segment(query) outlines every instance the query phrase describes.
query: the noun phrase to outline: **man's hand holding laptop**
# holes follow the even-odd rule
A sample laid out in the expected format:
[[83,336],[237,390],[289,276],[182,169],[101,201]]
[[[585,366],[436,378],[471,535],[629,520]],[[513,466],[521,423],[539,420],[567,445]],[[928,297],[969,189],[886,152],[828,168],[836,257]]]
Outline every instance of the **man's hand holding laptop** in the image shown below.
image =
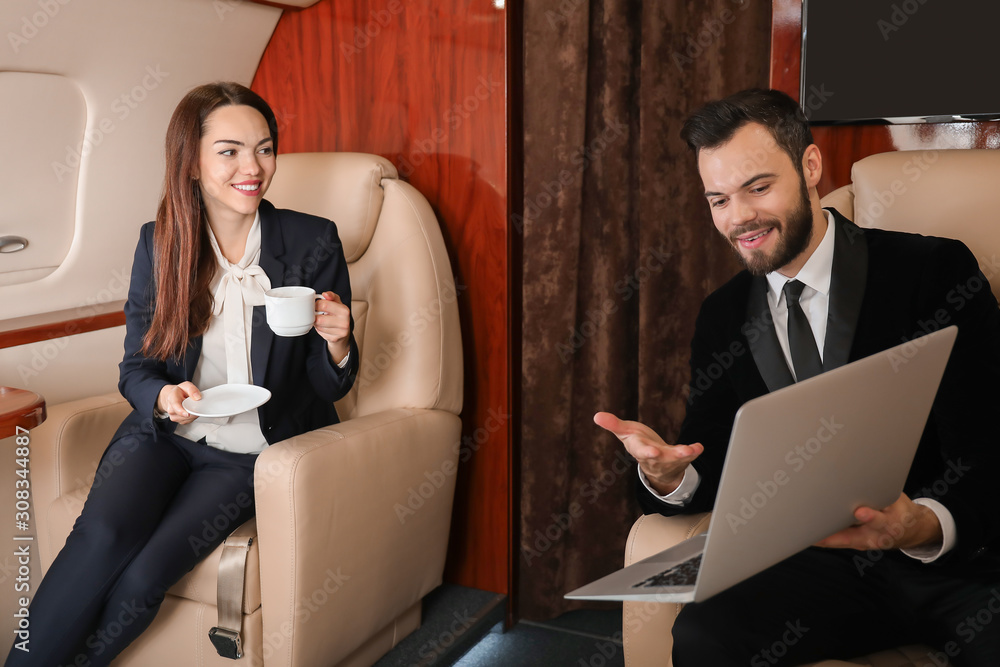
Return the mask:
[[940,545],[943,539],[942,527],[935,513],[927,507],[914,502],[903,492],[897,501],[880,511],[867,507],[859,507],[854,514],[857,524],[836,533],[818,542],[816,546],[832,548],[846,548],[859,550],[882,549],[909,549],[934,545]]

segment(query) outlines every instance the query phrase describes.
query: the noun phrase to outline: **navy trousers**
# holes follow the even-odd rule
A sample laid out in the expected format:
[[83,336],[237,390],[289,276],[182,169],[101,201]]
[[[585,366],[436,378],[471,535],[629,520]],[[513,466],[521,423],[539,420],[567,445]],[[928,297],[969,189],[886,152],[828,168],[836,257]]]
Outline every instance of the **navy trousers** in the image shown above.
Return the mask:
[[759,667],[792,666],[828,659],[846,660],[902,645],[923,644],[933,648],[918,664],[922,667],[937,667],[946,664],[962,667],[995,667],[1000,664],[1000,572],[990,567],[956,569],[921,563],[897,552],[870,552],[812,547],[703,602],[685,605],[673,628],[675,667],[726,666]]
[[13,647],[6,661],[7,667],[98,667],[106,665],[146,629],[155,616],[167,590],[240,525],[254,516],[253,471],[256,455],[230,453],[177,436],[139,433],[122,436],[108,446],[82,512],[65,544],[37,589],[30,605],[30,640],[28,653]]

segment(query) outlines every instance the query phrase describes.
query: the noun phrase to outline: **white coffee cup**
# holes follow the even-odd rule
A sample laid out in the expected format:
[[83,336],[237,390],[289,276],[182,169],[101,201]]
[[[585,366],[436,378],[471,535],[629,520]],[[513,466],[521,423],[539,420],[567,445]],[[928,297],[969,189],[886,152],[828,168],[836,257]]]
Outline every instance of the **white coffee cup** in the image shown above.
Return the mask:
[[297,286],[288,286],[269,289],[265,293],[266,321],[275,334],[286,337],[300,336],[308,333],[315,323],[315,301],[318,297],[315,291],[309,287]]

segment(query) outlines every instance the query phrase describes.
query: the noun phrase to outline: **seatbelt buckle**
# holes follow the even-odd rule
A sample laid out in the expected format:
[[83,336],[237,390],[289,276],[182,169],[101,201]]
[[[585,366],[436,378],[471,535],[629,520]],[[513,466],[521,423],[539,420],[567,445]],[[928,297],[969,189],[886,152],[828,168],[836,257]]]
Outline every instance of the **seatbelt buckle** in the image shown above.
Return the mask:
[[211,642],[221,657],[232,659],[240,659],[243,655],[240,634],[237,632],[216,626],[210,629],[208,634]]

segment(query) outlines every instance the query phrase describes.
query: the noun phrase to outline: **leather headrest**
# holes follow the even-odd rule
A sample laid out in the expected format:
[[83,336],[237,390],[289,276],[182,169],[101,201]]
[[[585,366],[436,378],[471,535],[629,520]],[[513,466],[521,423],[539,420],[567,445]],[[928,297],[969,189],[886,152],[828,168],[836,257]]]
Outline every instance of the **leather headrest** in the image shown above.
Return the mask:
[[[989,278],[995,273],[1000,261],[1000,151],[980,149],[949,149],[940,150],[888,152],[871,156],[855,163],[852,170],[854,196],[854,219],[861,227],[871,227],[958,239],[966,244],[974,254]],[[1000,294],[1000,281],[993,277],[992,286],[995,294]]]
[[339,152],[335,153],[292,153],[278,156],[276,173],[265,197],[278,208],[286,208],[327,218],[336,223],[347,261],[354,262],[366,251],[371,241],[382,207],[384,194],[381,183],[383,178],[398,178],[397,169],[387,159],[370,154]]
[[855,200],[855,223],[865,226],[958,238],[971,245],[971,240],[963,233],[969,224],[969,231],[980,230],[993,238],[992,248],[1000,248],[1000,227],[995,223],[1000,210],[1000,150],[955,149],[951,150],[899,151],[873,155],[854,163],[852,170]]

